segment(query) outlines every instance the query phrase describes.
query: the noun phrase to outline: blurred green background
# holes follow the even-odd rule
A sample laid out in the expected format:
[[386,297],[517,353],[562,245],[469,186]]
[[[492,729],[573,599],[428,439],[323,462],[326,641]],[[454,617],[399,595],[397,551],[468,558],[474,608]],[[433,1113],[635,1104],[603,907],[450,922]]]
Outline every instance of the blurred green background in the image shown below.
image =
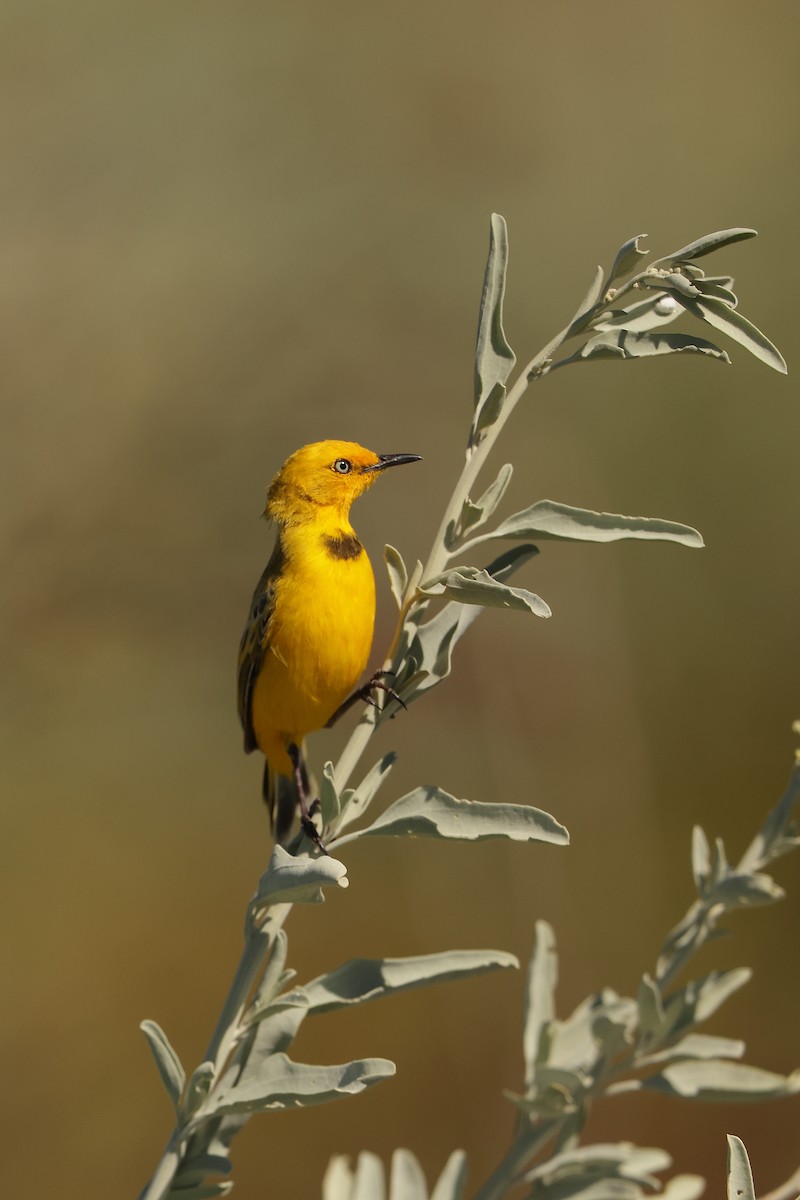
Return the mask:
[[[266,482],[292,449],[323,437],[355,438],[378,451],[417,451],[425,463],[386,479],[355,512],[356,525],[376,561],[386,540],[423,558],[460,465],[471,403],[475,322],[492,209],[509,220],[511,257],[505,328],[519,357],[530,357],[571,315],[597,264],[642,230],[661,253],[712,229],[746,223],[763,236],[722,253],[712,267],[735,273],[744,311],[794,360],[794,313],[784,279],[798,255],[798,17],[794,3],[474,3],[119,3],[6,1],[2,7],[2,251],[3,825],[3,1191],[10,1196],[132,1196],[148,1178],[168,1133],[171,1116],[137,1023],[146,1015],[162,1022],[187,1065],[199,1061],[238,957],[243,909],[270,850],[256,759],[243,756],[234,698],[235,651],[251,592],[272,542],[259,518]],[[519,798],[551,811],[572,830],[572,848],[372,842],[347,853],[352,888],[290,919],[290,955],[302,981],[352,956],[495,946],[527,958],[537,916],[553,922],[560,942],[562,1015],[602,984],[629,993],[690,900],[689,839],[696,820],[738,854],[786,783],[798,715],[798,409],[795,386],[729,345],[735,366],[681,359],[575,367],[534,388],[495,459],[516,463],[507,512],[540,498],[684,521],[705,533],[702,553],[668,545],[552,546],[518,579],[551,602],[552,621],[488,612],[459,649],[456,677],[380,736],[401,753],[386,799],[421,780],[476,800]],[[513,1114],[500,1089],[519,1087],[522,975],[507,972],[308,1022],[294,1052],[309,1062],[379,1054],[397,1060],[398,1078],[341,1105],[254,1119],[235,1147],[236,1196],[316,1196],[330,1154],[413,1148],[431,1178],[455,1146],[467,1148],[476,1186],[506,1146]],[[780,1182],[798,1162],[800,1103],[724,1109],[622,1099],[595,1113],[589,1136],[667,1146],[681,1170],[708,1174],[711,1196],[723,1188],[726,1130],[746,1139],[761,1192]],[[776,869],[790,896],[782,906],[742,916],[731,939],[708,948],[696,970],[752,963],[755,979],[716,1019],[714,1032],[747,1038],[750,1061],[781,1072],[800,1064],[797,1006],[800,879],[791,858]],[[391,599],[381,570],[377,660],[391,629]],[[342,745],[345,729],[313,741],[317,764]]]

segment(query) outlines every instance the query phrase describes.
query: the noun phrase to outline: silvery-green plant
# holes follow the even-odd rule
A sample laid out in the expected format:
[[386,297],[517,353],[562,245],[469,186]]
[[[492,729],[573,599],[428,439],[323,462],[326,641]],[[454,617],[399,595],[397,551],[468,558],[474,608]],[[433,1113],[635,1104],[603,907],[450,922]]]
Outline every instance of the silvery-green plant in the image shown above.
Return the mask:
[[[294,905],[321,902],[325,886],[347,887],[346,865],[337,857],[356,838],[417,836],[470,841],[500,837],[567,845],[568,832],[552,815],[530,806],[461,800],[434,786],[419,786],[368,820],[367,811],[390,771],[395,755],[387,751],[353,787],[350,782],[378,727],[398,709],[391,698],[378,708],[368,704],[336,764],[325,763],[320,776],[319,813],[327,855],[322,857],[301,833],[288,850],[276,845],[247,910],[242,958],[203,1060],[188,1077],[165,1033],[151,1020],[141,1024],[175,1111],[175,1127],[142,1200],[201,1200],[230,1191],[230,1143],[253,1113],[316,1104],[357,1093],[394,1073],[394,1064],[380,1057],[324,1066],[297,1063],[287,1054],[302,1022],[308,1017],[429,983],[517,965],[513,956],[499,951],[455,951],[402,959],[354,960],[299,987],[287,965],[286,921]],[[663,330],[682,315],[707,323],[779,372],[787,368],[775,346],[739,312],[730,276],[705,276],[697,260],[756,233],[736,228],[708,235],[643,267],[642,235],[625,242],[607,273],[600,268],[571,322],[509,382],[516,362],[502,325],[508,247],[505,223],[497,214],[491,219],[490,246],[480,309],[475,368],[475,399],[464,464],[426,560],[409,571],[397,549],[385,548],[390,586],[399,609],[398,624],[384,663],[404,704],[409,707],[450,674],[454,648],[484,607],[512,608],[547,618],[551,610],[540,596],[507,580],[548,541],[664,540],[695,548],[704,544],[698,531],[670,521],[597,512],[545,500],[492,524],[511,477],[512,465],[507,462],[490,482],[478,483],[487,459],[526,389],[558,368],[599,358],[629,359],[687,353],[729,362],[724,351],[700,336]],[[614,1044],[632,1027],[631,1007],[600,999],[596,1017]],[[701,907],[665,952],[678,968],[693,940],[706,936],[710,912]],[[670,1031],[657,1025],[662,976],[656,973],[640,1003],[651,1006],[652,1046],[669,1043]],[[726,865],[697,845],[696,860],[708,890],[724,884]],[[455,1194],[464,1164],[456,1155],[432,1195],[438,1200]],[[488,543],[513,543],[484,567],[471,561]],[[543,990],[543,955],[553,964],[553,953],[542,948],[536,954],[535,986]],[[414,1170],[411,1157],[400,1156],[396,1170],[403,1177]],[[531,1087],[540,1088],[547,1067],[531,1075]],[[535,1106],[539,1092],[526,1092],[519,1104]],[[551,933],[541,926],[540,945],[545,948]]]
[[[800,1069],[786,1076],[740,1063],[745,1043],[696,1031],[752,976],[748,968],[712,972],[677,987],[673,979],[707,940],[719,933],[720,922],[740,909],[774,903],[785,895],[764,868],[800,845],[794,813],[800,797],[800,757],[784,794],[735,867],[730,866],[720,839],[712,857],[702,830],[694,828],[692,863],[697,897],[682,920],[667,935],[653,974],[643,974],[636,997],[623,997],[608,988],[586,998],[567,1018],[557,1019],[555,1004],[558,964],[553,929],[543,921],[537,922],[534,950],[527,978],[523,1032],[524,1082],[520,1093],[506,1092],[517,1110],[516,1127],[509,1149],[489,1179],[474,1194],[474,1200],[500,1200],[525,1185],[528,1200],[644,1200],[649,1192],[674,1200],[696,1200],[706,1183],[697,1175],[677,1175],[662,1187],[656,1175],[673,1165],[665,1150],[628,1143],[581,1144],[582,1133],[592,1104],[629,1091],[667,1095],[686,1101],[747,1102],[780,1098],[800,1091]],[[345,1158],[332,1159],[324,1180],[323,1200],[358,1200],[365,1196],[400,1200],[429,1200],[422,1169],[408,1150],[400,1150],[393,1157],[388,1189],[381,1164],[373,1155],[361,1154],[354,1170]],[[755,1200],[747,1155],[739,1138],[729,1136],[729,1200]],[[451,1155],[430,1200],[462,1200],[466,1197],[466,1155],[458,1150]],[[796,1200],[800,1167],[779,1193],[786,1200]]]

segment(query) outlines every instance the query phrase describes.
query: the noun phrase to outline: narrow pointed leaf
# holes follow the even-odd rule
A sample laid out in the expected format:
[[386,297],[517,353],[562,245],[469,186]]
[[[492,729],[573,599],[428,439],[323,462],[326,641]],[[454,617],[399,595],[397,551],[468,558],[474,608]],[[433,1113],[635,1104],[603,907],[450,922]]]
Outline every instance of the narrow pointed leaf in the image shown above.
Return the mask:
[[687,1060],[668,1066],[659,1074],[642,1081],[645,1089],[676,1096],[714,1102],[747,1102],[790,1095],[800,1091],[800,1074],[787,1077],[751,1066],[725,1060]]
[[337,837],[349,825],[361,817],[366,810],[397,759],[397,754],[393,751],[388,751],[367,773],[356,789],[345,789],[341,797],[342,808],[336,827]]
[[753,1178],[748,1156],[744,1145],[740,1138],[734,1135],[727,1135],[728,1148],[727,1157],[727,1192],[728,1200],[756,1200]]
[[701,980],[695,987],[695,999],[694,1018],[698,1023],[706,1020],[721,1007],[723,1003],[751,979],[752,973],[751,968],[737,968],[722,972],[712,972]]
[[736,227],[715,232],[704,236],[659,259],[658,262],[679,262],[687,260],[695,260],[726,246],[757,236],[757,231],[747,228]]
[[393,1153],[390,1172],[390,1200],[428,1200],[426,1183],[423,1172],[417,1159],[409,1150],[399,1149]]
[[709,279],[698,281],[697,286],[702,295],[713,297],[725,303],[731,308],[736,308],[738,305],[738,299],[735,294],[730,288]]
[[525,1094],[533,1094],[537,1067],[547,1061],[549,1046],[549,1028],[555,1017],[555,990],[558,979],[558,960],[554,930],[548,923],[541,919],[536,922],[536,933],[533,953],[528,973],[525,1001],[523,1048],[525,1067]]
[[595,306],[602,297],[604,289],[604,275],[603,268],[598,265],[595,274],[587,292],[577,309],[569,327],[571,331],[579,328],[581,323]]
[[251,1014],[254,1010],[265,1008],[282,988],[287,980],[293,976],[294,972],[286,972],[285,967],[288,954],[288,939],[283,929],[279,929],[276,934],[269,953],[269,958],[260,982],[257,989],[251,1009]]
[[483,803],[457,799],[437,787],[427,786],[417,788],[393,804],[367,829],[347,836],[418,836],[473,841],[500,837],[518,841],[543,841],[561,845],[569,844],[568,831],[549,814],[527,805]]
[[515,362],[515,356],[506,339],[503,327],[503,306],[508,249],[508,241],[506,223],[500,214],[492,214],[490,225],[490,246],[484,279],[480,310],[475,363],[475,402],[478,409],[485,403],[496,386],[504,384]]
[[140,1023],[140,1028],[147,1040],[163,1084],[176,1110],[178,1110],[186,1079],[185,1072],[176,1053],[164,1032],[155,1021],[147,1019]]
[[[510,481],[513,471],[513,464],[507,463],[501,467],[497,477],[478,500],[475,506],[480,513],[480,519],[472,524],[484,523],[495,511],[503,497]],[[467,527],[462,524],[462,530],[466,531]]]
[[385,1174],[382,1162],[376,1155],[362,1151],[358,1157],[354,1181],[354,1188],[350,1200],[384,1200],[386,1193],[386,1185]]
[[710,852],[708,840],[702,828],[697,824],[693,829],[692,842],[692,866],[695,884],[700,895],[704,896],[707,882],[710,872]]
[[[658,1183],[653,1174],[668,1169],[672,1161],[668,1153],[658,1148],[640,1147],[628,1142],[615,1143],[597,1143],[580,1146],[557,1153],[525,1174],[524,1178],[528,1181],[542,1180],[552,1185],[567,1179],[582,1183],[591,1180],[629,1180],[654,1188]],[[609,1189],[609,1195],[617,1194]]]
[[800,760],[792,771],[788,788],[776,806],[772,809],[763,825],[745,852],[737,867],[739,871],[751,871],[760,867],[790,849],[795,829],[792,818],[795,809],[800,801]]
[[399,608],[401,607],[408,581],[407,570],[401,555],[393,546],[387,544],[384,548],[384,556],[392,594]]
[[495,424],[501,414],[506,395],[506,387],[498,381],[491,390],[474,415],[469,442],[472,447],[479,441],[485,430]]
[[344,1155],[336,1155],[330,1159],[322,1181],[322,1200],[353,1200],[353,1174],[348,1157]]
[[305,984],[303,990],[308,998],[311,1012],[318,1013],[362,1003],[395,993],[434,983],[450,981],[498,969],[517,968],[519,964],[515,956],[501,951],[452,951],[408,958],[360,959],[351,960],[340,967]]
[[465,604],[473,604],[482,607],[495,607],[530,612],[540,617],[548,617],[552,614],[549,606],[539,596],[524,589],[510,587],[499,582],[486,571],[471,567],[460,567],[424,584],[420,589],[423,594],[433,596],[446,596]]
[[705,1178],[695,1175],[683,1174],[671,1178],[665,1185],[661,1193],[661,1200],[699,1200],[705,1191],[706,1183]]
[[474,502],[467,498],[463,504],[461,513],[455,528],[447,540],[448,546],[452,548],[471,529],[481,525],[493,514],[502,499],[514,470],[511,464],[504,464],[497,477],[478,500]]
[[660,989],[647,973],[640,982],[637,999],[639,1027],[645,1039],[650,1039],[659,1034],[664,1029],[665,1016]]
[[703,296],[695,300],[681,297],[681,301],[689,312],[724,333],[747,350],[755,357],[767,365],[783,374],[787,374],[787,366],[781,354],[769,339],[737,310],[732,309],[727,303],[712,296]]
[[747,874],[730,871],[710,890],[713,901],[723,904],[728,911],[737,908],[753,907],[777,902],[785,897],[785,891],[769,876],[762,873]]
[[359,1060],[340,1065],[320,1066],[293,1062],[285,1053],[275,1053],[265,1060],[257,1078],[249,1076],[236,1086],[219,1092],[208,1107],[209,1112],[218,1115],[229,1113],[243,1113],[310,1106],[358,1093],[370,1086],[394,1075],[396,1066],[390,1061],[378,1058]]
[[703,540],[698,531],[681,524],[661,519],[599,512],[579,508],[547,500],[543,500],[503,521],[491,534],[491,538],[548,538],[579,541],[610,542],[627,539],[664,540],[692,547],[703,547]]
[[319,790],[320,809],[324,828],[326,828],[339,817],[341,805],[334,779],[334,765],[328,760],[324,765]]
[[467,1174],[467,1161],[465,1152],[461,1150],[455,1150],[450,1156],[431,1194],[430,1200],[462,1200],[465,1194]]
[[739,1040],[729,1039],[712,1035],[690,1033],[673,1045],[655,1053],[647,1055],[637,1060],[637,1065],[643,1066],[686,1059],[741,1059],[745,1050],[745,1043]]
[[630,332],[625,329],[598,334],[585,343],[573,360],[587,360],[593,358],[621,358],[625,359],[644,358],[678,353],[699,354],[730,364],[730,357],[713,343],[698,336],[676,333],[662,333]]
[[346,1156],[335,1156],[330,1161],[323,1180],[323,1200],[386,1200],[386,1185],[384,1169],[381,1161],[376,1155],[363,1150],[358,1157],[355,1171],[351,1168],[349,1160]]

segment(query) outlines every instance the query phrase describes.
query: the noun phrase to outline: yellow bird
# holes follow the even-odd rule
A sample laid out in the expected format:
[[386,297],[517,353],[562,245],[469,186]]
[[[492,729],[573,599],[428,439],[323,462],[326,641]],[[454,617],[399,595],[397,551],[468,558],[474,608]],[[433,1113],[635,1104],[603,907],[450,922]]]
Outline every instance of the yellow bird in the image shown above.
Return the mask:
[[264,796],[278,842],[288,837],[298,800],[304,830],[322,848],[308,805],[308,781],[302,757],[303,737],[335,719],[347,706],[348,698],[367,697],[369,686],[392,691],[376,677],[363,689],[350,697],[367,664],[372,642],[375,612],[375,585],[371,563],[349,520],[350,504],[372,485],[385,468],[419,460],[419,454],[378,455],[353,442],[330,440],[304,446],[288,458],[269,486],[265,516],[276,524],[277,536],[273,553],[256,587],[240,646],[238,665],[238,705],[246,753],[258,748],[265,755]]

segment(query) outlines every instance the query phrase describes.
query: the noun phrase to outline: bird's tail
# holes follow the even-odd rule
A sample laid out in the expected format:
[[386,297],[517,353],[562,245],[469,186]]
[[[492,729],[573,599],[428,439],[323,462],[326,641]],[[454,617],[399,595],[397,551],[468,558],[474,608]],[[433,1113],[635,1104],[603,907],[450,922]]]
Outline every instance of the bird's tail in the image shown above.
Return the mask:
[[[263,798],[269,813],[271,829],[276,842],[283,845],[288,841],[293,826],[298,804],[298,797],[294,779],[277,772],[265,760],[262,790]],[[300,749],[300,768],[304,792],[308,796],[310,789],[310,782],[305,763],[302,743]]]

